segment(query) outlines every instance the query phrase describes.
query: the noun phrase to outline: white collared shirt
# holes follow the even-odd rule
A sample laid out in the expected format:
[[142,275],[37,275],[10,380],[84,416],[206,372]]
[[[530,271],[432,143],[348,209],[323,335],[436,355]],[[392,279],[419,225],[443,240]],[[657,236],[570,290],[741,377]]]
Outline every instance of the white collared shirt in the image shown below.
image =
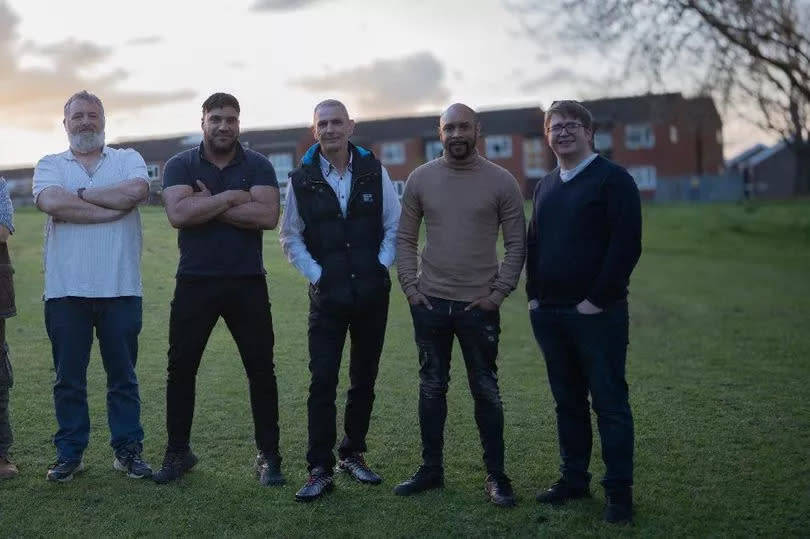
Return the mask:
[[599,155],[596,153],[592,153],[573,168],[567,170],[560,167],[560,177],[563,183],[571,180],[592,162]]
[[[76,224],[55,220],[50,216],[46,219],[43,258],[45,278],[44,300],[69,296],[98,297],[142,296],[140,267],[142,244],[141,220],[138,209],[134,209],[117,221],[94,224]],[[43,157],[36,166],[33,181],[33,195],[35,204],[41,192],[50,187],[60,187],[74,194],[79,188],[102,187],[116,184],[126,180],[141,179],[148,183],[146,165],[140,154],[134,150],[109,148],[105,144],[99,162],[90,175],[71,150]]]
[[[288,184],[285,205],[280,230],[280,239],[283,250],[289,261],[313,284],[320,279],[322,268],[314,259],[307,249],[303,237],[305,225],[298,212],[295,194],[292,185]],[[384,165],[382,171],[382,222],[384,234],[378,255],[379,262],[389,268],[394,262],[396,249],[396,236],[401,208],[399,199]],[[323,155],[319,153],[321,170],[324,178],[336,194],[342,212],[345,218],[352,182],[352,153],[346,171],[341,175],[337,170]]]

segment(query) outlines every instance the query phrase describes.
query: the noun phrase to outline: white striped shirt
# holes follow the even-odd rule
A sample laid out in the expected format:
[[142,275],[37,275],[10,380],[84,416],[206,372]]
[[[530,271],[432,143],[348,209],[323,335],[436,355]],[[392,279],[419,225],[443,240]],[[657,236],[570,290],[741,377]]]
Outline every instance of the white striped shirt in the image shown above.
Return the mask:
[[[74,224],[56,220],[48,216],[45,226],[45,241],[43,259],[45,278],[44,300],[69,296],[106,298],[124,296],[143,296],[140,269],[142,245],[142,232],[139,212],[136,208],[122,218],[109,223],[87,224]],[[49,187],[58,186],[73,194],[80,188],[109,186],[131,179],[140,178],[148,182],[147,166],[139,153],[130,149],[115,149],[104,146],[99,164],[90,175],[70,150],[42,158],[34,169],[33,194],[35,203],[40,193]]]

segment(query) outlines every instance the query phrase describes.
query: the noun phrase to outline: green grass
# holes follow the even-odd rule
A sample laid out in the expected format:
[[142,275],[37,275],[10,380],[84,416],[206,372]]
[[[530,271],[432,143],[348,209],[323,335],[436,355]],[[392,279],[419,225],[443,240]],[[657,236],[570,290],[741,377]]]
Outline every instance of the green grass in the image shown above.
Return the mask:
[[[636,525],[618,530],[600,522],[603,495],[597,487],[594,498],[555,509],[534,504],[534,492],[556,479],[558,462],[553,406],[542,360],[530,331],[523,292],[519,289],[503,306],[500,377],[506,417],[507,466],[520,501],[516,510],[500,510],[484,502],[481,451],[460,356],[456,349],[446,437],[446,489],[406,499],[393,496],[392,485],[414,471],[420,455],[416,409],[417,364],[410,317],[400,290],[394,290],[370,436],[368,460],[386,479],[381,487],[366,487],[338,477],[336,492],[311,505],[296,504],[292,497],[305,478],[307,371],[306,336],[306,284],[281,255],[276,232],[266,233],[265,250],[275,324],[283,457],[288,486],[273,489],[260,487],[251,472],[254,447],[245,376],[234,345],[222,323],[215,330],[201,365],[192,442],[201,464],[179,484],[159,487],[148,481],[134,481],[112,471],[105,412],[104,375],[96,347],[88,374],[92,431],[85,461],[89,469],[68,485],[46,483],[45,470],[54,457],[50,346],[43,326],[41,252],[43,216],[31,210],[18,212],[12,243],[19,315],[7,323],[17,383],[10,396],[16,443],[12,450],[22,476],[0,483],[0,536],[395,536],[579,536],[636,534],[662,536],[805,536],[810,528],[810,331],[810,202],[750,206],[645,206],[644,253],[631,283],[631,344],[627,369],[636,424]],[[175,236],[160,208],[145,208],[144,323],[138,367],[147,458],[157,467],[165,444],[164,399],[168,312],[177,257]],[[597,480],[604,471],[596,443],[592,469]],[[347,385],[345,362],[339,391]]]

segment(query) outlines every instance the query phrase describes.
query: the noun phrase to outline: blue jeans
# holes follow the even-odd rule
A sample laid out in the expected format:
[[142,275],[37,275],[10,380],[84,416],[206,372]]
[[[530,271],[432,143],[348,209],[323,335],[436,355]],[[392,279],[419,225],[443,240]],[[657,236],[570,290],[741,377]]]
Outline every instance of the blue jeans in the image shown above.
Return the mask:
[[469,387],[474,401],[474,415],[483,449],[483,460],[489,473],[504,471],[503,408],[498,386],[496,361],[498,352],[500,328],[499,311],[486,311],[479,309],[465,310],[469,302],[454,301],[429,297],[433,310],[421,305],[411,306],[411,310],[420,362],[419,415],[424,465],[441,467],[443,459],[443,435],[447,412],[446,395],[450,378],[450,363],[454,336],[458,338],[466,366]]
[[111,439],[110,444],[116,451],[128,445],[142,443],[143,432],[140,420],[140,397],[135,369],[138,347],[138,337],[142,324],[142,299],[136,295],[111,298],[66,297],[47,300],[45,304],[45,325],[51,342],[56,379],[53,389],[55,411],[59,429],[53,439],[60,459],[79,460],[88,444],[90,427],[86,385],[86,376],[95,327],[101,355],[107,377],[107,413]]
[[633,482],[634,429],[625,376],[625,368],[629,326],[627,301],[621,301],[594,315],[579,314],[574,307],[559,308],[542,306],[529,311],[534,334],[545,358],[549,382],[555,402],[561,461],[560,470],[563,478],[575,487],[588,486],[591,477],[588,471],[592,445],[592,435],[588,393],[596,415],[606,472],[601,484],[609,491],[631,486]]

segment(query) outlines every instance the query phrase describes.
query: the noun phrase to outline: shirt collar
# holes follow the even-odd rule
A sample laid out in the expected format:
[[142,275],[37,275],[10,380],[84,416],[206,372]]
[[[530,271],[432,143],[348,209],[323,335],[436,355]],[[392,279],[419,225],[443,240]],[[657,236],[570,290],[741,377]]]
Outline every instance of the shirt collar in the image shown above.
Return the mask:
[[[69,148],[61,155],[66,159],[72,161],[76,161],[77,159],[71,148]],[[103,157],[107,156],[110,150],[106,144],[102,146],[101,153]]]
[[[230,165],[241,162],[245,157],[245,153],[243,147],[237,139],[236,144],[236,151],[233,159],[227,164]],[[200,159],[210,162],[210,160],[206,157],[204,149],[204,143],[200,142],[198,149],[198,154]]]
[[[319,155],[321,170],[323,174],[324,179],[330,175],[335,168],[324,156],[320,151],[318,154]],[[351,173],[352,171],[353,153],[350,149],[349,154],[349,159],[347,167],[347,171]]]

